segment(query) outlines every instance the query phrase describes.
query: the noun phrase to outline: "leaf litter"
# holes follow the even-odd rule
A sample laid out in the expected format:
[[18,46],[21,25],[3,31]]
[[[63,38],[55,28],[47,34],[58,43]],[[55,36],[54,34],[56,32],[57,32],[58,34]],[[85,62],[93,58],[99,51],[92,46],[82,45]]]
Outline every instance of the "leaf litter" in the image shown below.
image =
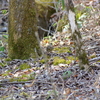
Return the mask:
[[[51,100],[100,100],[100,49],[100,39],[99,41],[100,36],[100,32],[99,19],[97,16],[100,16],[100,12],[97,11],[99,10],[97,6],[100,4],[95,5],[94,4],[95,0],[91,0],[93,3],[93,12],[90,12],[90,16],[85,19],[86,23],[85,22],[82,29],[80,29],[80,30],[82,34],[84,43],[84,48],[86,49],[91,67],[89,72],[79,69],[78,62],[77,58],[72,60],[72,58],[70,63],[68,63],[68,56],[75,56],[75,52],[73,48],[73,41],[70,40],[67,34],[63,33],[60,33],[60,35],[57,35],[56,40],[52,38],[51,37],[49,42],[46,38],[41,43],[41,44],[46,50],[47,44],[47,43],[52,42],[53,50],[47,53],[48,60],[42,57],[37,59],[36,60],[31,58],[26,60],[24,60],[16,59],[12,61],[8,61],[3,59],[0,60],[0,100]],[[57,61],[55,66],[54,64],[54,58],[58,57],[65,60],[62,61],[61,63],[61,60],[59,64]],[[70,47],[70,50],[66,50],[67,52],[64,51],[63,53],[60,52],[63,47]],[[87,4],[87,5],[92,3],[90,2],[84,2],[88,0],[84,0],[83,3]],[[63,61],[67,61],[67,62],[63,63]],[[23,66],[26,66],[24,70]],[[57,52],[57,48],[59,48],[58,50]],[[94,13],[97,12],[99,13]]]

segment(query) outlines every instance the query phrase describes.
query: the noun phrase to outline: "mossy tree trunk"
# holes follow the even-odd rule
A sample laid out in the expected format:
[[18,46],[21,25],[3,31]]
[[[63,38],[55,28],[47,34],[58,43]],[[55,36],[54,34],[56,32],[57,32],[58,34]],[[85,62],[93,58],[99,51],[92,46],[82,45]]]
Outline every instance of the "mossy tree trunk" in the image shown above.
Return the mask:
[[89,64],[88,59],[83,46],[82,39],[81,35],[77,26],[77,23],[74,10],[74,6],[72,0],[66,0],[66,7],[67,9],[69,22],[72,33],[72,38],[74,42],[75,46],[75,48],[76,56],[77,56],[79,60],[79,64],[80,68],[84,68],[86,70],[90,69],[89,68]]
[[11,59],[26,59],[32,57],[36,57],[36,54],[41,55],[41,50],[39,45],[37,30],[37,22],[36,15],[36,11],[35,7],[36,8],[34,0],[10,0],[9,5],[9,22],[8,31],[9,35],[8,44],[8,54]]

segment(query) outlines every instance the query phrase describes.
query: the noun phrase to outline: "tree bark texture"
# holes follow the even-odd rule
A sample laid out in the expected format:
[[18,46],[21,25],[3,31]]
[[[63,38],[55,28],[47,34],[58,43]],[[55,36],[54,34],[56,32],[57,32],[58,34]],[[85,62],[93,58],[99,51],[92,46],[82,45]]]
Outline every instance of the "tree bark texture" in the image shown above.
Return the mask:
[[37,27],[36,10],[35,1],[33,0],[10,0],[9,5],[9,20],[8,24],[9,22],[8,31],[9,35],[8,44],[8,54],[11,59],[26,59],[30,57],[36,57],[36,54],[41,55],[41,50],[39,44],[39,42],[37,38],[38,34],[37,33]]
[[65,1],[67,10],[69,22],[72,33],[72,38],[74,42],[75,46],[75,48],[76,56],[77,56],[79,60],[79,64],[80,68],[85,68],[85,70],[88,70],[89,68],[89,64],[87,56],[83,46],[82,39],[81,35],[77,26],[77,22],[75,17],[74,6],[72,0],[66,0],[66,3]]

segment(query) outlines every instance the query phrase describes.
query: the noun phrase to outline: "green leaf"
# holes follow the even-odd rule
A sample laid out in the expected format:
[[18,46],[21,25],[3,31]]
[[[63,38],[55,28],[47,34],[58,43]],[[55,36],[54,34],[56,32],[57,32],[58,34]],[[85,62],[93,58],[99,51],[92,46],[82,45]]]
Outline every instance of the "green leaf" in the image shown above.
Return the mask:
[[0,51],[4,52],[5,48],[4,46],[0,46]]
[[76,13],[76,18],[77,20],[81,17],[82,13],[81,12],[77,12],[79,13]]
[[79,20],[87,17],[86,13],[83,13],[79,18]]
[[2,13],[5,14],[7,13],[7,10],[2,10]]
[[8,39],[8,35],[3,35],[3,38]]
[[63,73],[62,77],[65,79],[71,76],[72,75],[72,71],[67,71]]

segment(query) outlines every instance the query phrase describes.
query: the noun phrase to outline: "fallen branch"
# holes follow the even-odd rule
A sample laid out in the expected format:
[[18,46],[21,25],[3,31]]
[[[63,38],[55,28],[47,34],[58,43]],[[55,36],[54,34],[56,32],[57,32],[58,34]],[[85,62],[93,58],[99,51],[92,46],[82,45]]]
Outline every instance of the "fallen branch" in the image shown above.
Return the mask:
[[96,57],[94,58],[89,60],[89,62],[97,61],[100,60],[100,57]]
[[[47,84],[51,84],[49,85],[53,84],[49,82],[37,81],[28,81],[24,82],[12,82],[0,83],[1,87],[3,85],[8,85],[15,84],[19,84],[32,83],[38,83]],[[58,85],[62,85],[62,83],[57,83]]]

